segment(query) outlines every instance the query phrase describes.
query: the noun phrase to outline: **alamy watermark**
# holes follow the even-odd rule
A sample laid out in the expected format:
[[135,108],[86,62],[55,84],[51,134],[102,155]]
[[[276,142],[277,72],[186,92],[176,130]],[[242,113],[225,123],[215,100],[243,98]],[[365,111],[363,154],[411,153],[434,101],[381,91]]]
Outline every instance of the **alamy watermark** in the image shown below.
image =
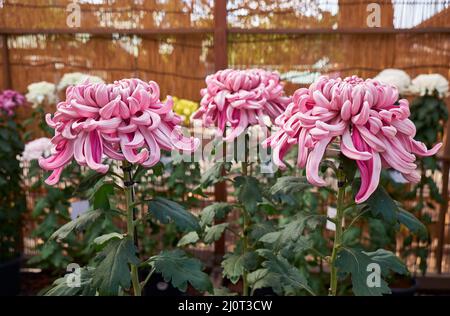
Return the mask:
[[67,273],[68,272],[65,276],[66,285],[71,288],[77,288],[81,287],[81,268],[78,264],[74,263],[69,263],[66,269]]
[[81,25],[81,9],[80,5],[77,0],[72,0],[72,2],[68,4],[66,8],[66,12],[68,12],[68,15],[66,19],[66,23],[68,27],[73,28],[80,27]]
[[368,27],[373,28],[377,27],[381,27],[381,8],[380,4],[376,3],[369,3],[366,8],[366,10],[368,14],[366,21]]

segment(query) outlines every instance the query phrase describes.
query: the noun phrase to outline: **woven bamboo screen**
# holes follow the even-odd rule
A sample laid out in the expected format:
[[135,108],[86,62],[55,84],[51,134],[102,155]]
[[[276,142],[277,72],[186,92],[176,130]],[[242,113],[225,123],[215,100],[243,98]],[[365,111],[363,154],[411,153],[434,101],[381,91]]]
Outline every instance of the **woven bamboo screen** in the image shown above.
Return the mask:
[[212,46],[210,37],[206,35],[184,35],[152,37],[122,36],[105,37],[82,35],[18,35],[9,37],[8,43],[13,87],[20,91],[26,91],[27,85],[33,82],[45,80],[51,82],[58,82],[64,73],[78,71],[97,75],[109,82],[115,80],[128,77],[138,77],[144,80],[155,80],[160,84],[163,98],[166,94],[179,96],[195,100],[199,98],[198,92],[203,84],[204,76],[213,71],[214,59],[211,48]]
[[[213,26],[213,0],[193,0],[187,1],[177,0],[173,1],[157,0],[78,0],[81,16],[81,28],[87,28],[112,27],[120,29],[180,28],[184,27],[203,28]],[[23,29],[37,28],[42,29],[70,29],[66,22],[68,14],[68,5],[75,1],[69,0],[5,0],[0,2],[3,3],[3,8],[0,12],[0,27],[5,27]],[[69,7],[69,12],[73,12],[73,7]]]
[[[229,44],[229,61],[232,66],[237,68],[254,67],[267,67],[283,72],[291,70],[320,72],[319,73],[345,76],[355,74],[364,77],[372,77],[385,68],[397,68],[404,69],[412,78],[419,74],[437,72],[450,79],[450,36],[446,34],[423,34],[347,35],[340,34],[322,35],[285,36],[279,35],[247,35],[237,34],[230,36]],[[299,86],[288,84],[290,92]]]

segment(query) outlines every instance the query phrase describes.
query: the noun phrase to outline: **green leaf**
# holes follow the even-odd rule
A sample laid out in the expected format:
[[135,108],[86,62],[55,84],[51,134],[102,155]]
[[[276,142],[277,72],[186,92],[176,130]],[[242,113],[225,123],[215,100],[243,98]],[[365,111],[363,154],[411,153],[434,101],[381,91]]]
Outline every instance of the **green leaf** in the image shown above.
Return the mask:
[[238,200],[244,207],[248,212],[253,213],[257,210],[257,204],[262,201],[262,194],[260,189],[258,180],[254,177],[248,176],[239,176],[235,178],[235,186]]
[[223,223],[221,224],[215,225],[210,227],[206,227],[205,232],[204,241],[207,245],[215,241],[219,240],[225,230],[228,226],[228,223]]
[[279,278],[282,283],[286,285],[291,286],[294,288],[300,288],[304,289],[312,295],[315,295],[311,288],[308,285],[306,278],[302,275],[298,269],[290,264],[285,258],[280,255],[274,255],[271,251],[267,250],[263,250],[259,252],[262,256],[266,258],[267,260],[263,262],[262,266]]
[[132,241],[128,238],[125,239],[115,239],[111,240],[96,258],[99,262],[97,266],[92,280],[93,284],[98,290],[101,295],[118,295],[120,288],[127,289],[130,287],[131,280],[129,264],[139,265],[139,260],[136,256],[136,249]]
[[111,209],[110,200],[109,201],[109,196],[114,194],[114,185],[111,183],[107,183],[102,181],[98,181],[94,186],[93,190],[91,194],[91,200],[93,200],[93,208],[96,209],[100,209],[107,210]]
[[221,265],[223,269],[223,276],[228,278],[233,284],[237,283],[242,275],[243,275],[244,269],[251,270],[255,268],[257,264],[257,257],[256,253],[252,252],[246,252],[245,254],[229,253],[224,256],[224,260],[222,261]]
[[[390,289],[386,281],[381,278],[383,276],[387,276],[390,270],[400,274],[405,274],[407,271],[404,265],[392,252],[381,249],[374,252],[365,252],[355,248],[343,247],[339,252],[336,261],[336,266],[339,270],[340,273],[350,273],[352,281],[353,293],[358,296],[378,296],[391,293]],[[369,280],[371,280],[374,272],[371,268],[370,264],[378,264],[381,274],[379,288],[376,284],[373,286],[369,286]]]
[[236,296],[239,294],[235,292],[231,292],[227,287],[220,287],[218,288],[214,288],[213,295],[216,296]]
[[74,286],[69,286],[70,283],[68,278],[72,278],[69,280],[72,281],[73,275],[67,274],[63,277],[55,280],[51,288],[44,291],[43,296],[75,296],[79,295],[86,296],[95,296],[96,292],[95,288],[91,285],[93,275],[96,269],[84,267],[79,270],[80,272],[80,286],[72,287]]
[[223,202],[219,202],[210,205],[204,208],[200,214],[200,225],[201,227],[205,227],[207,225],[212,225],[215,218],[216,219],[224,219],[227,214],[232,210],[233,206],[227,203]]
[[227,162],[220,162],[216,163],[202,175],[200,182],[201,182],[201,187],[204,188],[208,187],[216,183],[220,182],[224,180],[223,173],[229,172],[231,168],[231,163]]
[[194,258],[188,257],[185,252],[179,249],[169,251],[163,251],[158,255],[152,257],[147,261],[155,270],[163,275],[165,281],[170,282],[179,289],[184,292],[186,291],[188,282],[195,288],[200,291],[206,291],[213,294],[213,287],[208,275],[202,271],[202,265],[200,261]]
[[273,195],[282,194],[286,195],[290,195],[294,193],[300,192],[312,186],[308,182],[305,177],[285,176],[277,179],[277,182],[271,187],[270,192]]
[[265,243],[272,244],[274,248],[279,249],[287,245],[288,243],[297,241],[301,235],[302,235],[306,228],[315,229],[319,222],[321,215],[315,214],[299,214],[294,220],[290,222],[283,226],[282,230],[275,232],[271,232],[261,237],[260,241]]
[[276,274],[271,272],[266,268],[262,268],[252,272],[247,275],[247,280],[250,287],[254,292],[257,289],[265,288],[270,287],[268,288],[273,288],[276,293],[282,292],[280,280]]
[[399,208],[399,212],[397,214],[397,221],[404,225],[412,232],[416,234],[425,234],[427,233],[427,229],[425,225],[411,213],[401,208]]
[[377,216],[381,215],[382,218],[387,222],[393,224],[397,221],[397,213],[399,210],[394,200],[393,200],[382,186],[378,186],[378,187],[365,203],[369,206],[371,211],[373,215]]
[[41,215],[45,208],[48,207],[48,202],[46,198],[44,197],[42,198],[40,198],[35,205],[35,206],[32,213],[33,217],[35,217]]
[[197,242],[199,239],[198,233],[195,231],[191,231],[182,237],[179,241],[177,245],[179,247],[185,246],[189,244],[193,244]]
[[342,166],[346,179],[349,183],[352,183],[354,179],[357,168],[356,162],[354,160],[350,159],[344,155],[342,154],[341,153],[340,158],[342,162]]
[[80,182],[76,190],[76,192],[85,192],[90,189],[94,187],[95,184],[101,179],[107,175],[105,174],[96,172],[92,170],[89,170]]
[[112,239],[123,239],[125,235],[114,232],[110,233],[99,236],[94,239],[94,243],[98,245],[102,245]]
[[149,212],[159,221],[163,224],[167,224],[171,222],[174,222],[176,226],[180,229],[184,231],[192,231],[200,229],[197,218],[187,211],[180,205],[178,203],[159,197],[157,197],[149,202]]
[[73,230],[81,230],[89,224],[97,220],[101,216],[105,213],[101,210],[94,210],[92,211],[88,211],[82,214],[76,219],[69,222],[61,227],[50,236],[50,239],[63,239],[67,237]]

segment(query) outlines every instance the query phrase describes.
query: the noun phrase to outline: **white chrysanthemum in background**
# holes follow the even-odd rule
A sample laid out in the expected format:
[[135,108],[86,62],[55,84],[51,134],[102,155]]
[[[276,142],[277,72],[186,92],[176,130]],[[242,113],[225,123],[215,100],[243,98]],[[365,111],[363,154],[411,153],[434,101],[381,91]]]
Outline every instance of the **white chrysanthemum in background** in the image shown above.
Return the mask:
[[399,69],[386,69],[382,71],[374,78],[374,79],[379,81],[383,83],[395,86],[398,90],[400,94],[405,93],[408,89],[411,83],[411,79],[409,75],[404,71]]
[[45,157],[50,156],[53,145],[50,139],[48,138],[43,137],[43,138],[36,139],[27,143],[22,154],[22,160],[30,162],[28,161],[36,160],[43,156]]
[[97,76],[93,76],[91,75],[78,72],[74,72],[72,73],[68,73],[64,74],[57,87],[58,91],[65,90],[68,86],[81,84],[85,82],[87,78],[88,79],[90,83],[104,83],[103,79]]
[[33,83],[27,87],[28,91],[26,95],[26,100],[31,103],[32,103],[33,107],[39,106],[45,102],[52,104],[56,103],[57,98],[55,89],[56,89],[55,85],[52,83],[44,81]]
[[422,74],[413,79],[411,85],[409,89],[412,93],[419,94],[423,96],[427,94],[432,95],[436,89],[439,97],[443,97],[446,96],[449,90],[449,83],[446,78],[439,74]]

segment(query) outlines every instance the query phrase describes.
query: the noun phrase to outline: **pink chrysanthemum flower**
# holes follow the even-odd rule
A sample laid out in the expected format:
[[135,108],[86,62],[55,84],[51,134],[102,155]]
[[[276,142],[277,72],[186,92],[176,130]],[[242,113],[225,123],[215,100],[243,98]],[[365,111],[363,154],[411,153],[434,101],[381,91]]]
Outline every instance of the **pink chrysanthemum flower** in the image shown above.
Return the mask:
[[79,165],[85,165],[94,170],[101,173],[107,172],[109,166],[102,163],[104,156],[117,160],[126,160],[131,163],[150,167],[156,164],[160,159],[160,149],[170,150],[177,149],[187,151],[194,151],[199,144],[199,140],[194,138],[187,138],[182,135],[179,125],[182,119],[172,111],[173,102],[169,96],[164,104],[160,99],[159,85],[152,81],[148,83],[138,79],[124,79],[110,84],[97,83],[93,84],[87,83],[75,86],[70,86],[66,91],[66,100],[57,104],[57,110],[53,117],[47,113],[46,120],[49,126],[55,129],[55,135],[52,140],[56,151],[53,155],[45,159],[40,159],[39,163],[42,168],[54,171],[45,182],[51,185],[57,183],[63,169],[74,157]]
[[231,128],[231,132],[223,139],[226,141],[232,141],[246,130],[248,126],[259,124],[264,125],[264,117],[268,117],[273,120],[282,113],[290,102],[290,98],[284,95],[283,86],[277,73],[260,69],[240,70],[226,69],[218,72],[212,75],[207,76],[206,81],[207,87],[201,90],[202,98],[200,104],[200,108],[193,114],[192,119],[202,119],[205,126],[216,126],[222,136],[228,123]]
[[355,76],[344,78],[331,79],[322,77],[308,89],[303,88],[296,91],[292,102],[283,114],[276,119],[276,125],[281,129],[264,141],[264,145],[272,147],[274,163],[281,168],[286,167],[282,160],[291,145],[298,144],[298,167],[305,168],[308,182],[318,186],[325,186],[325,180],[319,176],[319,165],[329,143],[336,137],[340,137],[340,147],[342,154],[356,161],[361,175],[361,185],[355,199],[358,204],[368,199],[378,186],[381,167],[392,168],[401,172],[406,179],[415,183],[421,179],[415,163],[416,156],[432,156],[441,148],[442,143],[437,144],[429,151],[423,143],[413,139],[417,130],[409,118],[410,114],[408,101],[404,99],[398,101],[398,92],[396,88],[371,79],[363,80]]
[[0,95],[0,112],[2,111],[8,115],[9,116],[13,115],[16,108],[19,106],[23,105],[25,102],[25,98],[23,95],[16,91],[12,90],[4,90]]

